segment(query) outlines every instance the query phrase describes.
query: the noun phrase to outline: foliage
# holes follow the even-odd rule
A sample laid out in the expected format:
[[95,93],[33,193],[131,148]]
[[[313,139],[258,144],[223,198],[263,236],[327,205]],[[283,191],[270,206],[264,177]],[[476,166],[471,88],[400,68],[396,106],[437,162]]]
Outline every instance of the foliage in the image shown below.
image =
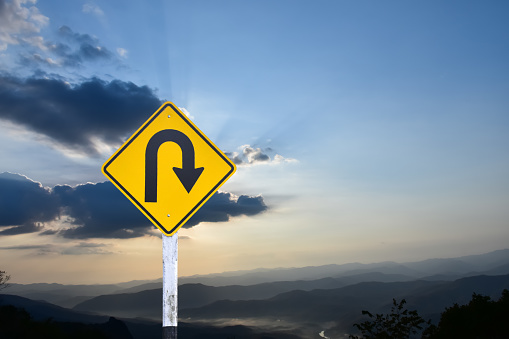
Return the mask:
[[[456,304],[448,308],[442,313],[438,326],[432,325],[421,318],[416,311],[409,311],[403,307],[406,301],[403,299],[399,304],[393,298],[393,306],[389,315],[378,314],[374,315],[367,311],[362,311],[362,315],[367,315],[372,319],[353,326],[361,331],[362,337],[350,335],[350,339],[395,339],[408,338],[412,335],[416,335],[422,330],[422,338],[433,339],[448,339],[452,338],[473,339],[496,339],[509,338],[509,290],[504,289],[502,295],[498,301],[493,301],[490,297],[474,293],[470,302],[466,305],[460,306]],[[422,324],[429,325],[423,330]]]
[[501,297],[498,301],[494,301],[488,296],[484,296],[474,293],[470,302],[466,305],[459,306],[457,303],[451,307],[446,309],[442,314],[438,325],[432,332],[431,338],[435,339],[448,338],[471,338],[488,339],[509,338],[509,291],[504,289]]
[[5,288],[9,287],[9,284],[6,283],[10,280],[10,275],[6,275],[6,272],[4,271],[0,271],[0,290],[4,289]]
[[416,334],[423,329],[422,325],[427,322],[419,316],[417,310],[410,311],[404,307],[406,300],[404,299],[399,303],[393,298],[393,305],[391,308],[391,313],[387,315],[381,314],[374,315],[367,311],[362,311],[362,315],[368,315],[371,319],[359,324],[352,325],[362,332],[362,337],[350,335],[350,339],[404,339],[409,338],[411,334]]
[[0,306],[0,338],[13,338],[20,339],[24,338],[59,339],[65,339],[65,338],[59,329],[49,321],[44,323],[40,322],[34,322],[26,311],[22,309],[18,309],[13,306]]
[[0,338],[11,339],[30,339],[34,338],[43,339],[87,339],[91,338],[98,339],[106,339],[110,338],[99,331],[82,324],[64,323],[55,322],[50,319],[42,322],[33,320],[28,312],[23,309],[19,309],[11,305],[0,306]]

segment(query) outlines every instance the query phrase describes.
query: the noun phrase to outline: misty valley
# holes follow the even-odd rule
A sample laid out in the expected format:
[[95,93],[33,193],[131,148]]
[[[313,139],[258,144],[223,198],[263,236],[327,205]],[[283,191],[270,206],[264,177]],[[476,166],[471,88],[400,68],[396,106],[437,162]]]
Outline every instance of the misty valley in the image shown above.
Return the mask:
[[[357,330],[352,325],[363,321],[362,310],[379,313],[389,310],[393,298],[406,300],[408,309],[417,310],[422,317],[436,324],[445,309],[455,304],[463,305],[468,303],[474,293],[498,299],[504,289],[509,289],[509,250],[501,250],[486,254],[448,259],[435,259],[406,263],[385,262],[369,264],[358,263],[281,269],[263,269],[179,278],[179,338],[346,338]],[[68,331],[83,326],[90,331],[102,331],[106,338],[155,338],[161,336],[161,280],[149,281],[136,281],[105,285],[20,284],[13,283],[0,294],[0,307],[14,306],[16,310],[24,310],[34,322],[52,322]]]

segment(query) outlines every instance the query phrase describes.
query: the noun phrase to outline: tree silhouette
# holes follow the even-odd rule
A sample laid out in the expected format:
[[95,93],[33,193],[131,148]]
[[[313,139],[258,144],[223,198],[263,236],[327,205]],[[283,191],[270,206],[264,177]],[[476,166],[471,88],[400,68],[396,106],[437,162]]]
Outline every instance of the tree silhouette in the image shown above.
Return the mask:
[[368,315],[370,319],[359,324],[352,325],[362,332],[362,337],[351,335],[348,337],[351,339],[403,339],[410,338],[411,335],[419,333],[424,328],[420,325],[431,323],[427,322],[419,316],[417,310],[410,311],[403,306],[407,301],[403,298],[399,303],[393,298],[393,305],[391,308],[391,313],[387,315],[381,314],[374,315],[367,311],[362,311],[362,315]]
[[9,287],[9,284],[6,283],[10,280],[10,275],[6,275],[6,272],[4,271],[0,271],[0,291],[4,289],[5,288]]
[[490,339],[509,338],[509,291],[504,288],[501,298],[497,301],[493,301],[489,296],[485,296],[474,293],[470,302],[466,305],[459,306],[457,303],[451,307],[446,309],[442,314],[438,326],[434,328],[430,337],[434,339],[449,338],[471,338]]
[[[456,304],[448,308],[442,313],[438,326],[432,325],[430,321],[426,322],[418,315],[417,311],[409,311],[404,308],[405,298],[398,304],[394,298],[391,313],[387,315],[379,314],[374,315],[367,311],[362,311],[362,315],[368,315],[371,319],[359,324],[352,325],[361,331],[362,337],[350,335],[349,339],[406,339],[413,335],[417,335],[423,329],[421,338],[434,339],[448,339],[452,338],[473,339],[502,339],[509,338],[509,290],[503,289],[502,295],[498,301],[493,301],[490,297],[474,293],[470,302],[466,305],[460,306]],[[423,331],[424,324],[428,325]]]

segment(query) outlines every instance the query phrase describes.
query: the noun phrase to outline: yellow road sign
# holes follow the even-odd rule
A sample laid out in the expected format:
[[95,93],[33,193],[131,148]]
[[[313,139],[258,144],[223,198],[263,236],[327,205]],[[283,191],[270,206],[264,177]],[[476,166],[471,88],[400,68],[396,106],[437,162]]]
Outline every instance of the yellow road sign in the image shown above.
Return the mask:
[[232,161],[216,146],[171,102],[166,102],[114,153],[102,167],[103,174],[142,211],[165,235],[172,236],[219,188],[237,170]]

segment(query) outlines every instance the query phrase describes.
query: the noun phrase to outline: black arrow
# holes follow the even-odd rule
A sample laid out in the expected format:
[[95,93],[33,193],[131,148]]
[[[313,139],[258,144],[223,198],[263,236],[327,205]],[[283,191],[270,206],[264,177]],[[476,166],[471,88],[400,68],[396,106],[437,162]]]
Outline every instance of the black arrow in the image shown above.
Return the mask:
[[173,167],[173,170],[188,193],[190,192],[203,171],[204,167],[195,168],[195,156],[194,147],[190,139],[183,133],[177,130],[167,129],[158,132],[152,136],[147,145],[145,159],[145,202],[157,202],[157,168],[158,158],[157,156],[159,148],[164,142],[174,142],[180,146],[182,153],[182,168]]

